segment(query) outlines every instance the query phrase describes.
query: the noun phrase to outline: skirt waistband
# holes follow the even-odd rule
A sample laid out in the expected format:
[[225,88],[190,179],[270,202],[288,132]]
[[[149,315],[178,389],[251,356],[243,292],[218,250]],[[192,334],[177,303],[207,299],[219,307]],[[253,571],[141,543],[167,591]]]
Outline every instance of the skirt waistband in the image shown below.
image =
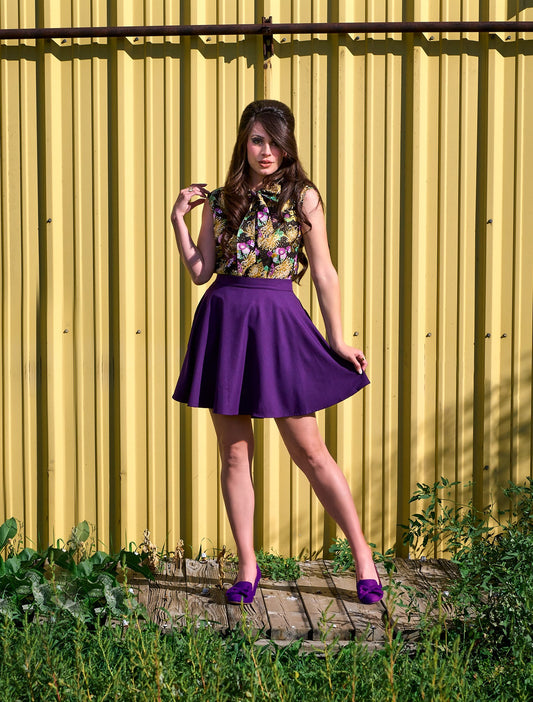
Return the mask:
[[225,287],[258,288],[273,290],[283,292],[292,292],[292,280],[288,278],[283,279],[267,278],[255,278],[240,276],[217,274],[217,277],[212,286],[215,288]]

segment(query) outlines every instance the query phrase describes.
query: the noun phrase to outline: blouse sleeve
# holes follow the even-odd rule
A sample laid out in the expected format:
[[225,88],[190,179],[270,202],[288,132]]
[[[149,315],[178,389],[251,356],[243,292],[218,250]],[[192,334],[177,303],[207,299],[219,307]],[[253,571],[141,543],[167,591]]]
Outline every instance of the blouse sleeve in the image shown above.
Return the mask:
[[302,188],[302,190],[299,197],[299,202],[300,206],[302,206],[306,194],[309,190],[313,190],[315,188],[311,185],[307,184]]
[[209,194],[208,199],[210,206],[213,212],[216,210],[214,209],[219,207],[220,200],[221,188],[218,188],[214,190]]

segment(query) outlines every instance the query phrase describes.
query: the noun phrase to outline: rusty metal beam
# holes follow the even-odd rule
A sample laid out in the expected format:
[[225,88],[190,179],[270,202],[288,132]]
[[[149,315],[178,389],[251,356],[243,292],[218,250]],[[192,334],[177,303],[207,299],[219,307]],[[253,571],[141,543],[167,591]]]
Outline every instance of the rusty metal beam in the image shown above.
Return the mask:
[[334,23],[286,23],[276,24],[266,21],[255,24],[175,25],[145,26],[36,28],[0,29],[0,40],[15,39],[94,38],[157,36],[245,35],[308,34],[384,33],[463,32],[485,33],[490,32],[520,32],[533,31],[533,21],[484,21],[418,22],[356,22]]

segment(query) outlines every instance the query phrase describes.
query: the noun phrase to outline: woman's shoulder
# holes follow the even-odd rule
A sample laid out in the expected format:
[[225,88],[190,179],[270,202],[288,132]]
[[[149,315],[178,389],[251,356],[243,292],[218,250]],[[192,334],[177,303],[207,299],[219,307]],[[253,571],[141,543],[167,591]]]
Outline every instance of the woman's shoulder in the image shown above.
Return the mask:
[[299,200],[300,206],[306,206],[310,207],[314,209],[318,204],[322,202],[322,199],[318,190],[318,189],[312,182],[308,181],[303,186],[300,192],[299,196]]
[[309,191],[314,191],[318,193],[318,190],[314,184],[310,181],[304,183],[301,187],[300,194],[300,198],[303,199]]

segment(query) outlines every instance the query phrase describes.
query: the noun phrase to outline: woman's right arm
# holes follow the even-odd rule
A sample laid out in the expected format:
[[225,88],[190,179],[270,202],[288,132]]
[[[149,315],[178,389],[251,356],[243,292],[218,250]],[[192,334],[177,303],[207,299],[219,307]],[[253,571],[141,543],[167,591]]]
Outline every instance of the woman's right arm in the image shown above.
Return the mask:
[[[171,218],[180,255],[194,283],[198,285],[205,283],[212,277],[215,267],[215,245],[213,219],[213,213],[207,199],[209,193],[202,184],[194,184],[191,189],[186,188],[181,191],[172,209]],[[201,228],[197,244],[194,244],[184,220],[184,216],[197,206],[204,203]],[[191,202],[192,198],[197,196],[201,198]]]

